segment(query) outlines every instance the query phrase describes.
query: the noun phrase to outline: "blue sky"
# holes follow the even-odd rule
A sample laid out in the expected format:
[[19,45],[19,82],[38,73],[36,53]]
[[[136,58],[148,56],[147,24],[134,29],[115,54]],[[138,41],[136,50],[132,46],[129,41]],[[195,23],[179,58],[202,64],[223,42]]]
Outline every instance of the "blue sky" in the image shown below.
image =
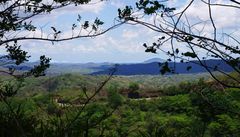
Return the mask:
[[[31,61],[37,60],[40,55],[45,55],[52,58],[52,62],[68,62],[75,63],[98,62],[111,62],[120,63],[141,62],[148,59],[158,57],[166,60],[167,56],[162,53],[153,54],[144,52],[145,48],[141,45],[144,43],[150,44],[156,40],[159,34],[149,30],[148,29],[138,25],[135,26],[131,25],[124,25],[100,36],[93,38],[82,38],[75,40],[56,43],[53,46],[50,42],[34,41],[25,41],[21,43],[26,51],[28,51],[31,56]],[[50,14],[38,16],[32,20],[35,25],[42,28],[42,29],[46,35],[51,31],[50,27],[53,26],[64,32],[63,37],[66,36],[71,35],[71,27],[72,23],[77,23],[76,20],[78,14],[80,14],[84,20],[93,20],[97,17],[105,22],[103,29],[110,27],[114,22],[114,18],[117,17],[117,9],[127,5],[134,5],[136,1],[134,0],[108,0],[107,2],[103,2],[82,6],[73,6],[58,10]],[[237,11],[233,10],[233,11],[221,9],[215,9],[214,12],[220,29],[226,29],[232,33],[231,27],[236,28],[236,24],[240,24],[238,19],[240,16]],[[201,4],[197,1],[188,12],[189,16],[191,17],[193,22],[197,19],[208,20],[207,14],[203,13],[207,6]],[[189,0],[169,0],[169,4],[179,9],[183,8]],[[221,16],[223,12],[233,17],[227,19],[226,16]],[[32,35],[40,35],[40,30]],[[211,28],[207,28],[205,32],[211,31]],[[216,2],[224,2],[224,0],[216,0]],[[151,18],[146,17],[145,20],[150,20]],[[170,45],[165,45],[166,50]],[[99,0],[92,0],[93,3]],[[1,49],[2,54],[5,49]],[[240,28],[239,25],[237,27]]]
[[[126,62],[141,62],[150,58],[157,57],[162,57],[154,54],[145,53],[142,45],[145,41],[147,37],[154,37],[150,32],[150,36],[142,35],[139,27],[132,26],[128,25],[124,25],[98,37],[92,38],[82,38],[75,40],[64,42],[55,43],[54,45],[48,42],[24,42],[23,47],[26,50],[30,53],[32,57],[31,60],[36,60],[42,54],[51,57],[53,62],[72,62],[76,63],[95,62],[114,62],[119,63]],[[83,20],[93,20],[97,17],[104,21],[103,29],[110,27],[114,24],[114,18],[116,18],[118,14],[117,9],[122,7],[125,5],[134,5],[136,1],[122,0],[114,0],[110,1],[87,5],[88,6],[70,7],[57,11],[57,13],[53,13],[47,17],[45,16],[41,16],[37,18],[35,24],[40,26],[44,26],[46,32],[52,26],[56,26],[58,29],[66,32],[67,30],[71,29],[71,24],[76,22],[77,15],[80,14]],[[145,31],[150,31],[146,29]]]

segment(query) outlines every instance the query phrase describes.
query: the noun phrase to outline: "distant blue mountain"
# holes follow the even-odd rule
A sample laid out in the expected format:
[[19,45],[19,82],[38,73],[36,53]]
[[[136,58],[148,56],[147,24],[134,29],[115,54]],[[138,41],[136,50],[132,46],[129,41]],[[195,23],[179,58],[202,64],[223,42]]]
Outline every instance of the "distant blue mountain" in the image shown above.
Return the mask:
[[[113,63],[87,63],[83,64],[79,63],[76,64],[72,63],[53,63],[47,71],[47,75],[56,75],[68,73],[90,74],[95,75],[109,74],[111,69],[111,68],[115,67]],[[124,64],[119,64],[116,72],[115,75],[159,75],[160,73],[161,68],[160,64],[164,62],[164,60],[157,58],[153,58],[142,63]],[[177,63],[175,64],[176,66],[175,73],[184,74],[199,73],[206,72],[205,68],[201,66],[200,66],[198,61],[193,61],[195,62],[183,63]],[[213,68],[216,66],[221,70],[225,72],[230,72],[234,70],[222,60],[205,60],[204,63],[209,66]],[[13,66],[9,65],[5,65],[1,66],[0,64],[0,70],[2,68],[7,68],[12,67],[18,70],[24,71],[31,70],[34,66],[38,64],[37,62],[29,62],[18,66],[14,65]],[[173,62],[169,62],[169,67],[173,68],[174,64],[174,63]],[[191,70],[187,70],[188,66],[191,66]],[[7,60],[0,60],[0,63],[2,63]],[[215,71],[212,68],[211,71]],[[169,75],[173,73],[167,73]]]
[[[115,75],[159,75],[160,73],[161,66],[159,66],[159,62],[151,62],[153,63],[148,63],[130,64],[120,64],[118,67],[116,73],[115,71]],[[207,72],[205,68],[199,65],[198,66],[199,62],[197,61],[192,61],[194,62],[180,63],[181,62],[175,63],[176,69],[175,68],[175,73],[180,74],[185,74],[198,73]],[[206,60],[204,61],[203,61],[206,65],[211,67],[212,68],[211,71],[214,71],[213,67],[214,69],[217,65],[218,69],[219,69],[225,72],[230,72],[234,70],[222,60]],[[109,74],[110,70],[108,69],[105,70],[91,73],[94,75],[96,75]],[[173,62],[169,62],[169,67],[173,68],[174,64]],[[190,66],[191,66],[191,69],[189,70],[186,69]],[[169,74],[173,74],[171,73],[166,73]]]
[[18,65],[6,65],[2,67],[5,68],[13,68],[17,70],[24,71],[28,71],[32,69],[33,67],[25,65],[21,65],[17,66]]
[[[50,64],[50,68],[47,69],[46,74],[49,75],[59,75],[68,73],[72,73],[87,74],[103,70],[105,70],[112,67],[113,65],[113,64],[105,62],[101,63],[52,63]],[[4,65],[1,65],[1,64],[5,64],[9,60],[0,60],[0,64],[0,69],[13,68],[20,71],[28,71],[32,69],[35,65],[39,65],[39,62],[27,62],[20,65],[14,65],[14,62]]]
[[25,71],[33,69],[32,68],[32,66],[30,66],[30,65],[26,63],[21,65],[15,65],[15,61],[10,59],[6,56],[2,55],[0,55],[0,69],[3,68],[13,68],[17,70]]
[[148,63],[159,62],[161,63],[166,61],[166,60],[159,58],[151,58],[153,59],[149,59],[145,61],[144,62],[144,63]]

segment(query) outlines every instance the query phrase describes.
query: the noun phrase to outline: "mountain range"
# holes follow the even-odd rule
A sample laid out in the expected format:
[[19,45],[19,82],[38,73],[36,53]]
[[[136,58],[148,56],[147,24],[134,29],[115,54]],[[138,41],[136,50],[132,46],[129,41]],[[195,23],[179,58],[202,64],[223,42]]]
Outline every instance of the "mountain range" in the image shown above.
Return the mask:
[[[117,68],[117,72],[116,70],[115,75],[159,75],[160,73],[160,71],[163,66],[161,66],[162,62],[151,62],[149,63],[128,64],[120,64]],[[182,63],[178,62],[174,63],[175,62],[169,62],[168,64],[169,68],[174,68],[174,64],[175,66],[175,70],[174,74],[187,74],[200,73],[207,72],[207,71],[203,66],[199,65],[201,63],[198,61],[191,61],[193,62],[188,62]],[[221,60],[206,60],[202,61],[205,65],[210,67],[209,71],[214,71],[214,67],[215,69],[216,67],[220,70],[226,72],[232,72],[233,70],[230,66],[223,61]],[[104,70],[92,73],[92,74],[96,75],[103,74],[109,74],[111,70],[106,70],[108,69]],[[174,73],[167,73],[168,75]]]
[[[89,74],[94,75],[103,75],[108,74],[111,72],[111,68],[114,68],[115,64],[113,63],[109,63],[105,62],[103,63],[52,63],[47,71],[48,76],[49,75],[57,75],[69,73]],[[159,75],[162,66],[161,65],[165,60],[158,58],[153,58],[140,63],[139,63],[117,64],[117,71],[113,74],[118,75]],[[177,63],[169,62],[168,65],[171,69],[175,66],[175,73],[180,74],[185,74],[200,73],[207,72],[205,68],[201,66],[200,66],[198,61],[194,61],[190,62],[184,62],[186,63],[175,62]],[[203,60],[204,63],[214,69],[217,65],[217,68],[225,72],[230,72],[234,70],[222,60]],[[30,70],[33,66],[37,64],[37,62],[29,62],[23,65],[19,66],[16,66],[16,69],[21,70]],[[5,68],[10,67],[8,66],[1,66]],[[215,70],[211,69],[209,70],[213,71]],[[173,73],[167,73],[169,75]]]

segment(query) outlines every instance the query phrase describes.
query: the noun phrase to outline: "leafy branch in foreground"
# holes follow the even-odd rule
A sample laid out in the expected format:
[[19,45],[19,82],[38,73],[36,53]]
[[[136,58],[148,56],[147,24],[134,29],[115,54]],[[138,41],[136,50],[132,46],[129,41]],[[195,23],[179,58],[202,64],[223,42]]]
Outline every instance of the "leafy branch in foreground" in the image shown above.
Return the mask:
[[[196,63],[205,68],[208,73],[217,81],[223,85],[229,87],[235,87],[240,88],[240,82],[238,78],[232,76],[220,69],[218,65],[212,66],[204,61],[207,59],[220,59],[229,66],[240,76],[240,52],[239,47],[240,42],[238,39],[237,35],[232,34],[227,30],[224,32],[218,25],[216,18],[213,14],[213,8],[232,10],[240,11],[240,7],[239,2],[234,1],[224,2],[223,1],[217,2],[208,1],[204,0],[200,1],[194,0],[188,1],[182,9],[167,6],[172,2],[168,0],[165,1],[153,0],[139,0],[135,7],[127,6],[123,9],[119,9],[118,12],[119,22],[126,22],[133,25],[139,24],[159,34],[159,39],[151,44],[144,43],[143,46],[147,49],[144,51],[156,54],[156,53],[160,52],[165,54],[169,57],[167,62],[175,62],[173,67],[168,66],[168,63],[162,64],[161,72],[162,74],[171,72],[175,73],[176,68],[175,61],[186,62],[191,62]],[[210,17],[206,20],[201,20],[192,16],[188,16],[188,10],[196,5],[193,4],[200,4],[207,8],[207,11],[197,11],[200,12],[205,12]],[[235,83],[238,85],[232,84],[226,84],[217,77],[212,71],[217,71],[225,75]],[[231,27],[238,29],[237,23]],[[190,70],[192,66],[190,66],[185,69]],[[224,17],[229,15],[221,14]]]
[[[6,45],[6,49],[7,55],[3,56],[0,57],[1,61],[0,68],[1,66],[0,75],[4,76],[5,74],[8,78],[10,76],[10,80],[5,80],[0,82],[0,102],[5,104],[10,113],[5,115],[9,115],[14,119],[17,129],[20,130],[21,136],[27,137],[26,136],[23,126],[24,123],[21,122],[22,118],[24,117],[21,112],[22,111],[21,104],[19,104],[17,110],[13,107],[9,101],[9,99],[10,99],[16,95],[17,95],[20,88],[24,86],[24,79],[28,77],[34,76],[37,77],[45,75],[45,71],[49,66],[50,58],[46,58],[45,56],[41,56],[40,59],[40,64],[29,70],[22,70],[22,65],[27,61],[30,56],[28,56],[27,52],[21,49],[21,46],[18,46],[16,41],[13,46]],[[6,117],[8,116],[3,116]]]
[[[123,23],[116,24],[106,29],[101,29],[101,26],[105,23],[96,17],[92,22],[82,19],[81,15],[78,14],[76,21],[78,22],[72,24],[70,30],[60,30],[57,26],[53,26],[49,27],[47,31],[43,32],[43,26],[38,27],[34,22],[39,15],[43,16],[47,16],[53,12],[66,7],[72,6],[76,6],[92,4],[96,4],[104,0],[100,0],[96,2],[91,2],[91,0],[62,0],[46,1],[38,0],[40,1],[26,0],[8,0],[4,1],[0,1],[0,5],[3,7],[0,11],[0,16],[1,20],[0,27],[0,46],[4,46],[9,43],[17,41],[34,40],[48,41],[53,43],[62,41],[71,40],[79,38],[90,37],[94,37],[105,33],[115,28]],[[71,34],[67,33],[71,32]],[[63,34],[66,33],[67,35]]]

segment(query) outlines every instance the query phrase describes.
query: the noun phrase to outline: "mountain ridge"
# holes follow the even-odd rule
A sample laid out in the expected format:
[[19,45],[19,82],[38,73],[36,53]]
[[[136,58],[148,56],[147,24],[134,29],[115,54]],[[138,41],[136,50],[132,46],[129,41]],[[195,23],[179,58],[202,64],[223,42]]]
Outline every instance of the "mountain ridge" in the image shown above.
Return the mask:
[[162,63],[166,61],[166,60],[159,58],[152,58],[147,60],[146,60],[142,63],[149,63],[158,62]]
[[[162,63],[156,62],[151,62],[153,63],[148,63],[130,64],[131,65],[125,64],[120,64],[117,68],[117,72],[116,70],[115,75],[157,75],[161,74],[160,71],[163,66],[159,65]],[[200,64],[200,62],[198,61],[192,61],[190,62],[181,63],[179,62],[168,62],[169,67],[172,68],[175,66],[176,66],[175,70],[175,73],[166,73],[167,75],[176,74],[186,74],[203,73],[208,71],[202,66],[198,64]],[[211,67],[210,71],[214,71],[214,69],[217,65],[218,69],[219,69],[225,72],[232,72],[233,70],[230,66],[223,61],[221,60],[217,60],[212,59],[208,60],[204,60],[204,62],[206,65]],[[110,73],[110,70],[102,70],[104,71],[94,72],[93,71],[92,75],[106,75]]]
[[[69,73],[87,74],[94,75],[106,75],[110,73],[110,68],[114,68],[115,64],[110,62],[96,63],[90,62],[92,63],[51,63],[50,68],[46,70],[47,75],[59,75]],[[159,64],[161,64],[166,61],[160,58],[152,58],[140,63],[122,63],[117,65],[117,71],[114,75],[158,75],[160,74],[160,70],[161,68]],[[176,68],[175,72],[181,74],[201,73],[206,71],[202,66],[196,65],[200,63],[198,61],[194,61],[186,63],[175,62]],[[222,60],[215,60],[211,59],[209,60],[205,60],[205,63],[213,68],[216,66],[220,69],[226,72],[230,72],[234,70]],[[38,64],[35,62],[27,62],[22,65],[18,66],[16,66],[16,69],[24,71],[26,70],[30,70],[33,66]],[[173,67],[174,63],[173,62],[169,62],[169,67]],[[7,68],[11,66],[9,65],[7,66],[0,66],[3,68]],[[190,65],[192,69],[189,70],[187,69]],[[172,73],[166,73],[169,75]]]

